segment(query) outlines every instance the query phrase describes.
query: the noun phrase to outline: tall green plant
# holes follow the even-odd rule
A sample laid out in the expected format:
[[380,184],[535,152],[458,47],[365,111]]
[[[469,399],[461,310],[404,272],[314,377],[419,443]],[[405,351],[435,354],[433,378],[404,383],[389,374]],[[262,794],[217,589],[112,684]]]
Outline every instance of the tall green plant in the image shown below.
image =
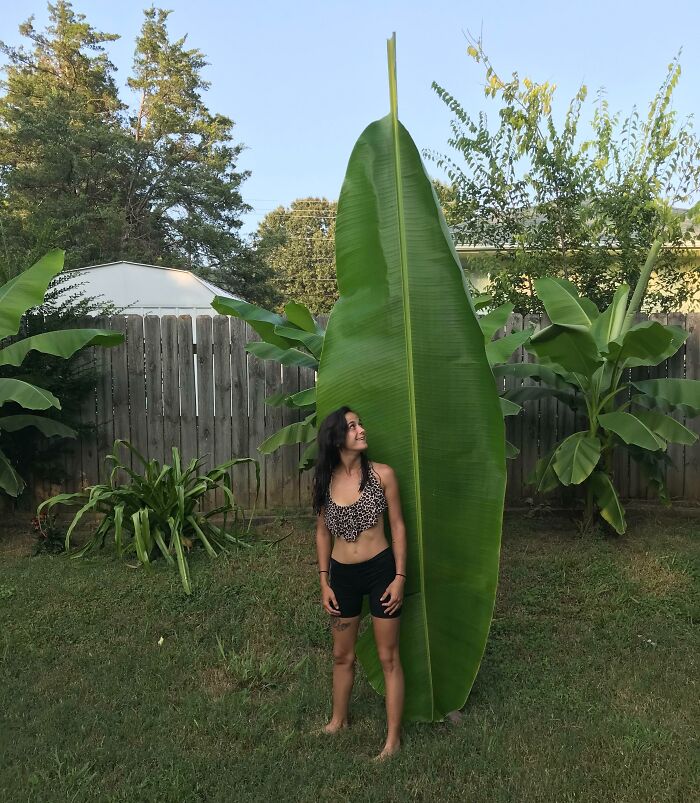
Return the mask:
[[[504,428],[493,377],[485,353],[484,338],[465,287],[461,268],[436,196],[411,137],[397,118],[394,42],[389,43],[391,114],[367,127],[353,148],[340,197],[336,234],[336,257],[340,298],[329,320],[318,376],[318,412],[321,418],[344,403],[359,411],[367,428],[374,458],[391,464],[399,479],[408,538],[408,578],[402,617],[401,657],[406,679],[406,717],[416,720],[437,720],[463,705],[477,673],[489,629],[496,588],[505,479]],[[358,643],[358,653],[374,686],[381,689],[383,676],[370,631]]]
[[[676,353],[688,336],[683,329],[650,321],[632,324],[632,314],[640,294],[629,301],[629,286],[617,287],[612,303],[601,313],[590,299],[580,296],[572,283],[562,279],[542,278],[535,282],[535,289],[548,314],[551,324],[533,335],[524,346],[539,359],[539,364],[503,365],[499,373],[522,376],[525,366],[529,376],[540,379],[542,384],[537,393],[561,389],[562,383],[578,398],[587,418],[586,427],[557,443],[546,456],[538,461],[533,479],[536,490],[547,493],[559,486],[583,485],[586,489],[585,526],[591,525],[596,507],[604,519],[620,534],[626,530],[624,511],[614,485],[612,458],[615,449],[622,447],[642,466],[662,498],[668,498],[660,466],[668,443],[694,444],[698,436],[668,414],[678,410],[688,417],[700,416],[700,381],[670,378],[627,382],[624,377],[630,368],[658,365]],[[527,401],[531,387],[508,391],[506,397],[516,402]],[[623,395],[631,389],[631,397],[623,401]]]
[[[212,302],[212,306],[217,312],[245,320],[260,337],[261,341],[250,341],[245,350],[263,360],[270,360],[282,365],[296,365],[317,370],[324,340],[325,330],[313,317],[307,307],[297,302],[289,302],[284,308],[284,316],[241,300],[217,295]],[[287,406],[306,415],[302,421],[289,424],[268,438],[257,447],[260,454],[270,454],[283,446],[301,444],[306,446],[299,464],[300,471],[312,467],[316,452],[316,386],[291,394],[280,392],[265,399],[268,406]]]
[[[60,401],[53,393],[16,375],[11,377],[0,375],[0,433],[17,431],[26,427],[33,427],[46,436],[75,437],[75,430],[46,416],[16,411],[21,410],[37,411],[46,410],[52,407],[60,409]],[[31,308],[41,304],[51,281],[63,268],[64,251],[54,249],[27,270],[0,287],[0,340],[17,335],[23,315]],[[4,366],[18,367],[32,350],[65,359],[88,345],[113,346],[122,342],[123,335],[100,329],[88,328],[45,332],[22,339],[0,349],[0,374]],[[25,483],[0,448],[0,488],[15,498],[23,491]]]
[[[231,469],[238,464],[253,463],[256,475],[256,500],[260,482],[259,463],[251,458],[234,458],[203,474],[199,474],[202,458],[193,458],[186,467],[182,467],[179,450],[172,447],[172,463],[162,465],[155,459],[147,460],[127,441],[117,440],[106,460],[112,467],[108,482],[89,487],[77,493],[59,494],[45,501],[39,506],[37,515],[40,520],[58,505],[78,507],[65,536],[65,550],[70,550],[73,533],[85,514],[101,515],[101,521],[83,546],[73,553],[73,557],[80,557],[97,548],[102,548],[108,536],[112,535],[117,555],[121,557],[134,555],[142,565],[149,566],[160,554],[170,566],[177,567],[185,593],[192,594],[191,579],[187,553],[198,541],[212,558],[231,545],[247,545],[240,538],[230,532],[226,521],[232,515],[234,528],[243,509],[236,503],[230,473]],[[205,513],[200,508],[201,501],[213,491],[221,491],[224,503]],[[142,468],[142,472],[133,469],[122,457],[123,450],[132,455]],[[213,517],[223,515],[222,526],[214,524]],[[119,477],[128,475],[128,482],[121,482]]]

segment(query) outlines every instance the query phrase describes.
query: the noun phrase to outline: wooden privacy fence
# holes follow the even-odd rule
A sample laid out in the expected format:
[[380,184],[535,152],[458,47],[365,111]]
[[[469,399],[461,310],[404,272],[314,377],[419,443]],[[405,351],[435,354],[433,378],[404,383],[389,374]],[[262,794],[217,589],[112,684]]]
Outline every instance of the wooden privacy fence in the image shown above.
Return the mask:
[[[229,317],[149,316],[116,316],[100,323],[125,333],[126,343],[115,349],[97,349],[85,360],[94,360],[100,375],[94,394],[86,399],[81,412],[84,423],[92,426],[91,433],[77,441],[67,457],[65,483],[34,488],[38,497],[91,484],[106,477],[104,459],[116,438],[128,439],[142,454],[169,462],[171,446],[178,446],[185,462],[198,455],[204,458],[204,471],[234,456],[257,456],[261,463],[261,488],[258,509],[309,508],[310,473],[298,474],[300,447],[286,447],[265,458],[257,453],[257,445],[284,425],[299,420],[299,413],[286,408],[265,406],[264,398],[282,389],[289,393],[313,386],[314,370],[261,361],[245,352],[245,343],[258,337],[245,322]],[[507,438],[522,451],[517,459],[508,461],[507,503],[517,505],[533,493],[524,483],[539,458],[565,436],[584,427],[583,417],[552,397],[528,403],[520,415],[507,418]],[[651,315],[656,320],[685,327],[690,334],[685,345],[673,358],[658,367],[633,369],[632,378],[681,377],[700,379],[700,314]],[[675,466],[666,472],[671,497],[700,502],[700,445],[668,447]],[[635,463],[620,449],[615,466],[617,485],[623,498],[653,499]],[[253,472],[244,467],[234,469],[234,492],[248,510],[254,489]],[[531,325],[547,325],[545,317],[513,315],[500,335]],[[533,359],[521,348],[511,358],[516,362]],[[504,384],[511,388],[522,380],[504,379]]]

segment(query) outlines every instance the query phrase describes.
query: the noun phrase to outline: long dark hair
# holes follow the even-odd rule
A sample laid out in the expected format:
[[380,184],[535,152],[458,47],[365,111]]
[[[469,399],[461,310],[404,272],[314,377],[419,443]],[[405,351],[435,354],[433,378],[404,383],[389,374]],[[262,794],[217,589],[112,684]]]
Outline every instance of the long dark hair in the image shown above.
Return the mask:
[[[344,446],[348,427],[345,415],[353,410],[349,407],[343,406],[328,415],[320,425],[317,436],[318,450],[313,481],[312,503],[314,513],[319,514],[325,505],[332,475],[334,470],[340,463],[340,450]],[[360,456],[362,475],[360,490],[364,488],[369,479],[369,461],[365,452],[361,452]]]

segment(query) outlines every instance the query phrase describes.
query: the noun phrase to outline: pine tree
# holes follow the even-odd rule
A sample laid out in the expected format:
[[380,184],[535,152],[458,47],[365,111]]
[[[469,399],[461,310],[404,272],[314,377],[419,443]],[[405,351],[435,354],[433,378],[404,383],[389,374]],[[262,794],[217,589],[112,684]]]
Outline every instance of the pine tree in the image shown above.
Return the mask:
[[123,137],[120,127],[121,104],[113,77],[114,68],[103,47],[119,37],[95,30],[63,0],[49,6],[49,22],[46,32],[37,32],[31,18],[19,28],[31,46],[14,48],[0,43],[0,50],[7,56],[5,93],[0,99],[0,254],[6,279],[32,264],[53,246],[67,247],[67,268],[98,262],[110,256],[114,230],[119,228],[119,211],[115,192]]

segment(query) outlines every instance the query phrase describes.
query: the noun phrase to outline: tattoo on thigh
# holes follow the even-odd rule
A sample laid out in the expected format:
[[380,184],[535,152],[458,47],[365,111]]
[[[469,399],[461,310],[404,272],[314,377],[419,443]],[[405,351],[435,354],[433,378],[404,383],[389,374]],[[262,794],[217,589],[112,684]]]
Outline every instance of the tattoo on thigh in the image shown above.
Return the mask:
[[331,627],[339,631],[343,631],[350,627],[352,623],[350,622],[342,622],[336,619],[331,619]]

